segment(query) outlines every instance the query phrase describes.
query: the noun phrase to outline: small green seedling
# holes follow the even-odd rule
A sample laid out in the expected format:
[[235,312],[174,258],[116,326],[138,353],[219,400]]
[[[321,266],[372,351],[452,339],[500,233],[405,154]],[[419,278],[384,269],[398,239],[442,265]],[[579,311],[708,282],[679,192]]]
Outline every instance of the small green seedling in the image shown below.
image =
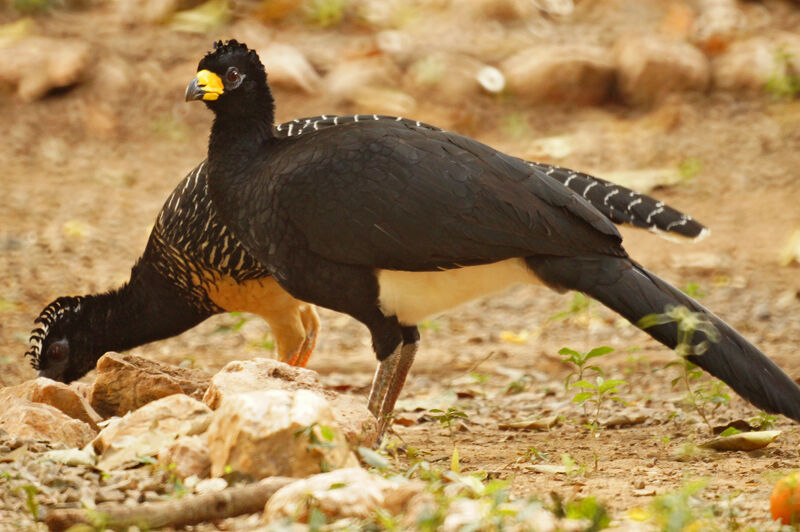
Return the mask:
[[527,375],[524,375],[519,378],[511,381],[506,385],[503,391],[503,395],[515,395],[524,392],[532,381],[531,377]]
[[339,25],[344,21],[348,5],[348,0],[313,0],[307,2],[305,7],[307,20],[311,23],[323,27],[331,27]]
[[775,63],[776,67],[775,71],[770,77],[765,86],[765,90],[776,100],[793,99],[800,94],[800,72],[797,72],[793,66],[794,54],[781,48],[775,55]]
[[335,433],[331,427],[316,423],[312,424],[297,430],[294,434],[294,438],[297,439],[303,436],[307,437],[309,441],[308,449],[321,449],[332,448],[336,446],[335,439]]
[[761,412],[756,416],[748,420],[749,424],[757,428],[757,430],[768,430],[774,427],[777,420],[777,416],[768,414],[765,412]]
[[562,356],[562,361],[573,364],[578,368],[566,377],[564,386],[567,391],[570,386],[570,380],[574,377],[579,381],[584,380],[584,372],[587,370],[592,370],[600,376],[605,376],[601,368],[595,365],[587,366],[589,360],[605,355],[614,351],[612,347],[602,346],[583,353],[565,347],[559,350],[558,354]]
[[594,300],[579,292],[575,292],[572,299],[568,305],[566,310],[555,314],[550,317],[548,321],[555,321],[564,319],[578,315],[587,312],[594,301]]
[[[674,350],[680,359],[669,363],[664,367],[679,366],[680,375],[671,381],[673,387],[683,384],[686,389],[688,401],[711,430],[712,426],[708,418],[705,406],[710,403],[714,406],[714,411],[719,405],[730,401],[730,396],[718,385],[711,385],[694,391],[691,382],[698,380],[704,376],[703,372],[687,358],[691,356],[702,356],[708,349],[711,344],[719,341],[721,337],[719,332],[710,320],[701,312],[693,312],[684,306],[669,306],[663,314],[653,314],[643,317],[638,324],[642,329],[674,322],[678,329],[678,342]],[[706,337],[702,341],[693,343],[694,336],[698,331]]]
[[217,333],[229,333],[238,332],[244,325],[249,319],[240,312],[231,312],[227,315],[235,320],[231,325],[231,323],[219,325],[214,332]]
[[678,171],[681,177],[685,181],[689,181],[695,177],[701,172],[703,165],[702,160],[695,157],[689,157],[681,161],[678,166]]
[[449,407],[446,412],[440,409],[430,409],[431,417],[439,422],[441,426],[447,428],[452,438],[454,434],[453,424],[456,419],[467,419],[469,415],[453,407]]
[[599,419],[602,406],[607,401],[615,401],[627,406],[627,404],[624,400],[617,396],[618,392],[618,386],[627,385],[626,381],[618,379],[614,379],[604,380],[602,376],[597,376],[595,384],[585,380],[578,381],[572,384],[573,387],[579,387],[587,391],[578,392],[573,397],[573,402],[577,402],[582,404],[589,403],[593,403],[595,407],[594,410],[593,418],[588,426],[593,434],[599,427]]

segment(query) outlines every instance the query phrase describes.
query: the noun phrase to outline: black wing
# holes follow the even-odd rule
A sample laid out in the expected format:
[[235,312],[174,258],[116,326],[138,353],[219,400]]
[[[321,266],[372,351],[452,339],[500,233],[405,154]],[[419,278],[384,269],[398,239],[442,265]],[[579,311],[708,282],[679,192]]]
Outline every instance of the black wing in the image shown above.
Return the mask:
[[274,189],[272,208],[288,216],[289,230],[300,233],[314,253],[331,261],[389,269],[426,270],[493,262],[509,258],[539,254],[566,256],[587,252],[626,256],[615,226],[585,200],[536,168],[469,138],[403,123],[393,124],[366,122],[313,132],[281,142],[269,159],[269,173],[263,176]]

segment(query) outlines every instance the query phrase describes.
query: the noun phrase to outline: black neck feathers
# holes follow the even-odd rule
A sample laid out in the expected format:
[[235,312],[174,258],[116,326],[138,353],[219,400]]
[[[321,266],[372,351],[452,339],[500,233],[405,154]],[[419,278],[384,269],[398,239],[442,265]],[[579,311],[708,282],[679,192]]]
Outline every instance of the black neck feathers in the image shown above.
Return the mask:
[[[214,313],[197,309],[182,298],[178,290],[155,270],[150,264],[140,261],[133,268],[130,282],[117,289],[105,293],[72,298],[60,298],[46,308],[37,321],[39,326],[33,333],[30,355],[34,366],[44,376],[66,382],[78,379],[93,369],[98,359],[107,352],[127,350],[149,342],[174,336],[196,325]],[[52,350],[54,343],[60,349]]]
[[150,264],[139,262],[133,268],[130,282],[119,289],[105,294],[97,295],[87,317],[92,330],[102,332],[98,338],[104,341],[104,351],[123,351],[149,342],[174,336],[196,325],[211,315],[192,306],[183,298],[174,285],[157,272]]

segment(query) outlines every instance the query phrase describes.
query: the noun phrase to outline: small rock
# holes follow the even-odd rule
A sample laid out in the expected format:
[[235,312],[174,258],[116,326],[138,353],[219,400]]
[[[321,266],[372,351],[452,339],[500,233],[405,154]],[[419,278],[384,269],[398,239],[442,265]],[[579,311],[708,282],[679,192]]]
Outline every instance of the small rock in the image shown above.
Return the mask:
[[573,44],[574,45],[538,45],[522,50],[503,61],[500,70],[505,74],[509,89],[521,99],[529,103],[562,102],[585,104],[594,104],[602,102],[609,97],[614,79],[615,69],[608,50],[597,46]]
[[175,394],[184,394],[198,399],[202,398],[208,386],[211,376],[202,370],[183,368],[165,364],[130,354],[109,353],[100,358],[97,364],[97,377],[92,390],[91,404],[102,417],[121,416],[157,399]]
[[450,52],[437,51],[430,54],[418,60],[410,66],[404,79],[409,91],[413,93],[428,90],[430,97],[449,103],[476,96],[482,91],[493,93],[499,93],[505,86],[505,79],[501,71],[467,55]]
[[377,436],[377,424],[375,418],[367,409],[364,398],[341,394],[324,389],[318,379],[318,374],[311,370],[295,367],[270,359],[257,358],[246,361],[235,361],[228,364],[214,376],[203,398],[203,402],[213,409],[217,409],[226,396],[260,390],[310,390],[322,395],[329,401],[334,412],[334,417],[350,445],[372,446]]
[[689,43],[652,36],[621,39],[617,44],[618,87],[622,97],[627,103],[638,105],[649,105],[657,102],[670,93],[692,91],[703,91],[707,88],[710,78],[710,68],[706,57],[696,48]]
[[444,532],[456,532],[483,522],[492,510],[492,503],[487,499],[480,500],[459,498],[453,501],[447,509],[447,513],[441,526],[440,530]]
[[36,403],[23,399],[12,397],[0,402],[0,427],[10,434],[19,438],[25,438],[63,443],[67,447],[81,448],[95,436],[95,432],[87,423],[70,417],[54,407],[46,404]]
[[0,87],[15,87],[18,98],[28,102],[42,98],[51,90],[76,84],[82,79],[89,65],[90,49],[88,44],[77,40],[35,36],[30,36],[3,48],[0,57]]
[[800,71],[800,37],[792,33],[779,33],[766,36],[762,36],[734,42],[726,52],[715,59],[712,66],[714,85],[718,88],[728,90],[741,90],[755,92],[762,92],[771,80],[789,76],[794,72]]
[[180,438],[158,451],[158,462],[183,479],[193,476],[203,479],[209,475],[211,463],[206,440],[204,436],[186,436]]
[[204,404],[185,395],[176,394],[152,402],[133,412],[127,414],[122,418],[115,420],[102,430],[92,442],[93,447],[100,457],[97,467],[103,470],[110,470],[136,462],[137,458],[155,456],[161,449],[181,436],[190,436],[204,432],[211,421],[211,410]]
[[73,466],[80,466],[93,467],[95,464],[95,456],[91,453],[84,450],[74,448],[72,449],[54,450],[44,453],[41,457],[53,462]]
[[228,487],[228,482],[222,478],[217,477],[203,480],[196,483],[195,488],[195,492],[198,494],[202,494],[213,493],[221,491]]
[[739,6],[738,0],[700,0],[697,2],[700,13],[693,25],[693,39],[708,53],[713,55],[724,49],[728,44],[744,27],[747,19]]
[[270,476],[305,476],[329,469],[348,466],[357,463],[337,425],[329,404],[321,395],[307,390],[262,390],[227,396],[215,413],[207,434],[212,476],[222,476],[228,468],[236,472],[258,479]]
[[313,500],[316,507],[331,519],[351,518],[366,519],[374,515],[376,509],[381,508],[393,515],[399,515],[405,513],[413,497],[423,491],[424,487],[422,483],[414,481],[402,482],[394,482],[372,474],[358,467],[354,467],[316,475],[290,484],[277,491],[266,504],[262,520],[265,524],[275,520],[286,518],[307,523],[310,507],[309,500]]
[[38,378],[24,382],[18,385],[0,389],[0,405],[12,397],[22,398],[33,402],[47,404],[57,408],[70,417],[84,421],[97,431],[97,425],[102,419],[83,396],[74,387],[43,377]]

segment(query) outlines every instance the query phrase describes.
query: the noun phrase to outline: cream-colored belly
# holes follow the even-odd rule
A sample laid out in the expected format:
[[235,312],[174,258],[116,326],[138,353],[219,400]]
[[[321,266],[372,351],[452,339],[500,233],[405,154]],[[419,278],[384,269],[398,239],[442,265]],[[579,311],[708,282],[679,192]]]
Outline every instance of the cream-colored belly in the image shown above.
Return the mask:
[[498,292],[514,284],[526,283],[541,284],[541,282],[526,265],[523,259],[511,259],[486,265],[464,267],[450,270],[430,272],[416,272],[385,270],[378,270],[378,279],[380,290],[379,300],[382,312],[388,316],[395,315],[402,324],[415,325],[427,317],[454,307],[479,297]]

